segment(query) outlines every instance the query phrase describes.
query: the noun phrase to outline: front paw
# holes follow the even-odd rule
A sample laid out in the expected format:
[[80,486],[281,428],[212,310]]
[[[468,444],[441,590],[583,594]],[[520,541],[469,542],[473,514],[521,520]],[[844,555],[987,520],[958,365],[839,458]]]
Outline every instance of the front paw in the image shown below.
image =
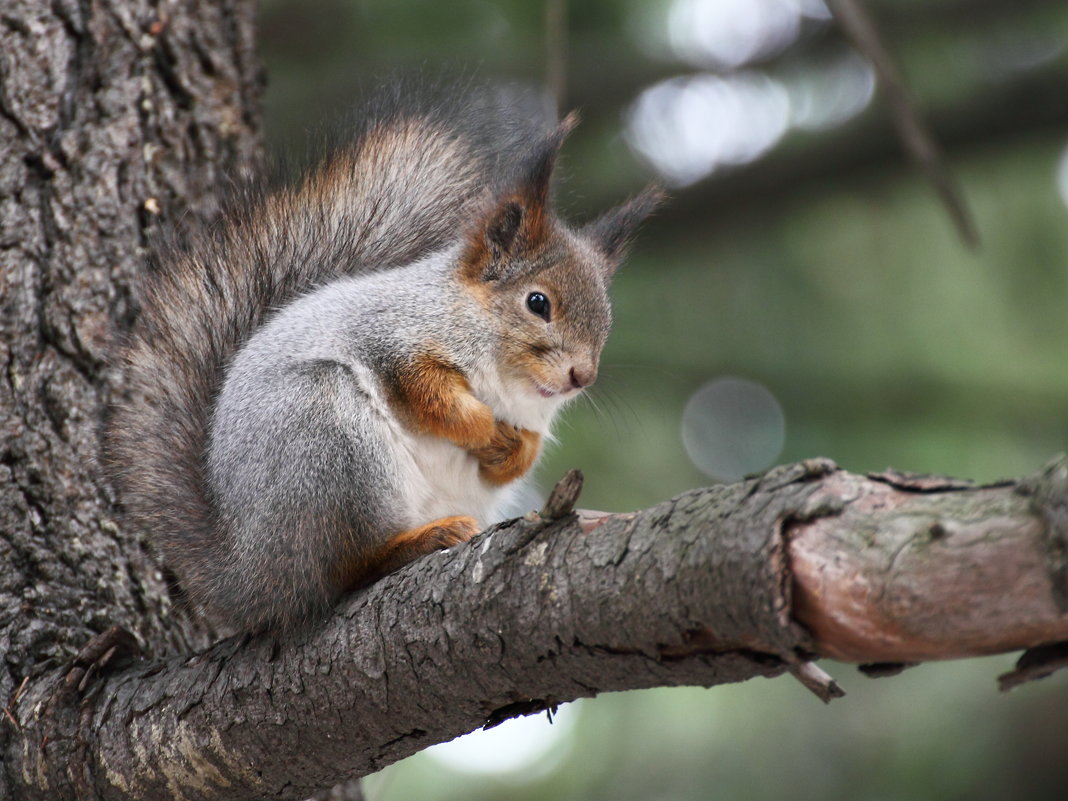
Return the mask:
[[488,445],[468,450],[478,460],[482,479],[491,484],[498,485],[506,484],[517,479],[529,470],[537,458],[540,446],[540,434],[529,430],[519,428],[502,421],[497,421],[493,436]]

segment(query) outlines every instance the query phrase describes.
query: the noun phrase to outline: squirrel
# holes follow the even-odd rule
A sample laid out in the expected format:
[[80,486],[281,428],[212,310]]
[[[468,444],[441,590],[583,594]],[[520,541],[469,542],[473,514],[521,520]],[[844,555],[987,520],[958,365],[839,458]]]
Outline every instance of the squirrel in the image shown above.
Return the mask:
[[149,533],[184,595],[212,619],[241,631],[290,630],[323,614],[346,590],[359,588],[425,554],[466,541],[495,519],[515,482],[533,467],[558,409],[594,382],[612,317],[607,289],[638,225],[660,203],[661,191],[653,186],[579,229],[558,219],[550,204],[550,185],[558,150],[578,119],[573,113],[549,132],[513,110],[465,96],[418,109],[393,101],[367,113],[359,133],[293,185],[265,192],[157,263],[144,282],[140,314],[124,346],[125,393],[106,423],[107,452],[128,517]]

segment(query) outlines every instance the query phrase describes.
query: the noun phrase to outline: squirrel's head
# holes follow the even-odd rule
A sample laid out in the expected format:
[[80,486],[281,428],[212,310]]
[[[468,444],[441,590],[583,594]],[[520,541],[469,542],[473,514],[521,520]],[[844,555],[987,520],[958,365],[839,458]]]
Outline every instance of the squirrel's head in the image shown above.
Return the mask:
[[662,201],[663,193],[653,186],[577,231],[557,220],[550,205],[550,184],[557,153],[578,119],[573,112],[535,148],[511,187],[492,201],[474,226],[466,233],[459,267],[461,280],[487,310],[496,328],[499,366],[509,377],[527,383],[530,393],[559,400],[569,399],[596,380],[600,355],[610,330],[612,314],[607,289],[639,224]]

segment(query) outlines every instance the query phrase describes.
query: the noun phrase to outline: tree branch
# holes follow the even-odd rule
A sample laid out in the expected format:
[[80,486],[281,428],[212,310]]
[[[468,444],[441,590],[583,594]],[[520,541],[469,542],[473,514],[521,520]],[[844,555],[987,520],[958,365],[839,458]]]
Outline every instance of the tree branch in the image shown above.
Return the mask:
[[[5,756],[26,797],[63,798],[88,789],[100,799],[137,797],[198,799],[305,798],[316,789],[369,772],[478,726],[601,692],[669,685],[713,685],[789,671],[826,696],[834,685],[805,659],[816,654],[863,662],[906,662],[1036,646],[1068,639],[1068,614],[1056,601],[1064,539],[1065,463],[1059,460],[1037,479],[978,488],[958,481],[887,474],[865,477],[842,472],[827,460],[809,460],[740,483],[689,492],[634,514],[573,514],[552,521],[536,515],[499,525],[462,547],[422,559],[344,603],[333,618],[289,643],[266,638],[224,640],[197,656],[134,666],[84,686],[78,703],[55,701],[63,672],[37,678],[10,710],[19,732]],[[76,748],[86,767],[74,783],[67,769]]]
[[[813,501],[833,504],[850,499],[835,516],[792,524],[789,529],[796,615],[817,639],[819,654],[850,662],[916,662],[1005,652],[1068,639],[1068,606],[1063,602],[1064,578],[1060,575],[1066,526],[1048,515],[1056,509],[1029,482],[1001,484],[977,490],[968,483],[934,477],[913,477],[889,472],[865,478],[840,472],[825,481]],[[1063,499],[1063,459],[1050,466],[1036,486],[1052,489]]]

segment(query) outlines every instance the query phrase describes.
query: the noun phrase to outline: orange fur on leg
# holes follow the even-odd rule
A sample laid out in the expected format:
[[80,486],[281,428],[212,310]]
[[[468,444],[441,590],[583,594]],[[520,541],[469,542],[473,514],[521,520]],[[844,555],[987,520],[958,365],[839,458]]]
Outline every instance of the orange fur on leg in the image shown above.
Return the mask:
[[526,429],[520,429],[508,423],[498,421],[492,440],[488,445],[470,450],[471,454],[479,461],[481,478],[491,484],[501,485],[514,481],[529,470],[538,456],[540,444],[540,434]]
[[365,586],[424,555],[465,542],[481,530],[476,520],[468,516],[451,516],[432,521],[422,526],[401,532],[391,537],[369,557],[342,570],[342,585],[349,589]]
[[413,428],[420,432],[444,438],[465,449],[479,448],[487,445],[493,440],[496,426],[492,409],[474,397],[467,380],[458,369],[428,352],[416,356],[396,373],[391,387],[394,404]]

